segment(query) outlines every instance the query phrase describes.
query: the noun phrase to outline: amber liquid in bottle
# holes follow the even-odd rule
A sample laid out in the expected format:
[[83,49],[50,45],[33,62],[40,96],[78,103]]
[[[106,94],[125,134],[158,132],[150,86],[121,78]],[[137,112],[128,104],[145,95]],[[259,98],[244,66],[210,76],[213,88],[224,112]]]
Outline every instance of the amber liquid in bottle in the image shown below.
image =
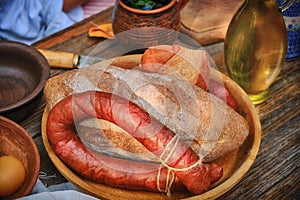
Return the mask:
[[224,50],[225,64],[229,77],[241,86],[249,96],[254,104],[258,104],[266,100],[269,88],[279,74],[281,69],[284,64],[287,46],[287,37],[285,24],[281,13],[278,8],[275,0],[246,0],[242,6],[238,10],[233,17],[227,31],[224,43]]

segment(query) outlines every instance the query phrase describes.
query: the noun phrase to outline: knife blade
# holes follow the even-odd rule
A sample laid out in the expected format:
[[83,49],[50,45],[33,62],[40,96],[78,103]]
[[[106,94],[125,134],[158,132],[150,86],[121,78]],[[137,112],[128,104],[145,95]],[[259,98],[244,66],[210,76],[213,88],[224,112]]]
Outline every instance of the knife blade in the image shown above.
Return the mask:
[[38,50],[47,60],[51,68],[62,69],[74,69],[89,66],[102,61],[106,59],[94,57],[88,56],[80,55],[73,53],[67,52],[63,52],[48,50],[38,49]]

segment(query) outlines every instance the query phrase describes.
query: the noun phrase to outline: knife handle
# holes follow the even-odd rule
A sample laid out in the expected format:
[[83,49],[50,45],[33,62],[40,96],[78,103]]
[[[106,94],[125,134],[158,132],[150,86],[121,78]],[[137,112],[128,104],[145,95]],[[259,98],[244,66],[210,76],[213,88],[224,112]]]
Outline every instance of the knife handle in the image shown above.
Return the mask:
[[47,60],[51,68],[70,69],[76,68],[78,63],[79,56],[77,54],[66,52],[57,52],[55,51],[38,49],[39,52],[42,53]]

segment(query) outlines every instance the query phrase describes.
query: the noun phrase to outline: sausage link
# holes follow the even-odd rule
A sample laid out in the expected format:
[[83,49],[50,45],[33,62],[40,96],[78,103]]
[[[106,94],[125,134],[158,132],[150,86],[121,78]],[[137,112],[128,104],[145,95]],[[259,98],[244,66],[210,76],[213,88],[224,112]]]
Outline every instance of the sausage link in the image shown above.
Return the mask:
[[[174,146],[172,142],[176,136],[174,133],[155,119],[151,118],[146,112],[136,105],[127,100],[109,93],[89,91],[72,95],[64,99],[52,108],[48,115],[47,128],[48,139],[54,150],[64,162],[80,174],[95,181],[109,185],[119,187],[123,187],[129,189],[140,189],[153,191],[164,190],[167,180],[167,170],[164,166],[159,172],[160,164],[154,163],[145,163],[114,158],[88,150],[81,142],[75,133],[75,123],[90,117],[95,117],[109,121],[117,125],[122,128],[134,137],[149,150],[164,160],[165,164],[171,168],[182,169],[184,170],[174,170],[176,177],[171,189],[184,190],[183,184],[191,192],[195,194],[200,194],[207,190],[211,184],[222,176],[222,168],[217,165],[202,164],[198,163],[199,159],[192,149],[183,142],[177,139],[176,148],[171,148]],[[159,177],[159,185],[163,188],[158,188],[157,180]],[[191,164],[196,166],[190,168]]]
[[228,90],[228,89],[224,87],[224,85],[218,83],[212,80],[210,82],[211,93],[215,95],[216,96],[221,99],[229,105],[232,109],[237,110],[237,104],[235,100],[231,94]]

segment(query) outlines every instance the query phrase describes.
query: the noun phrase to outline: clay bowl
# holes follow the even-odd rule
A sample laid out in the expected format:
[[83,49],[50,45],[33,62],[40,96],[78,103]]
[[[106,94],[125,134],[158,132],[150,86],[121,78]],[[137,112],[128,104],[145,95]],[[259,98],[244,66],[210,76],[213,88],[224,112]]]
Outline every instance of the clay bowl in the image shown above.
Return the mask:
[[170,2],[162,7],[156,9],[150,10],[143,10],[131,7],[125,4],[123,0],[117,0],[115,4],[112,19],[113,30],[115,34],[115,38],[125,45],[139,49],[145,48],[161,44],[171,44],[175,41],[177,37],[177,33],[180,29],[181,24],[180,19],[180,10],[186,5],[188,1],[178,0],[170,0]]
[[40,158],[38,150],[32,138],[27,131],[15,122],[7,118],[0,116],[0,156],[12,156],[20,160],[23,164],[26,172],[25,179],[23,184],[16,192],[9,196],[3,197],[3,199],[14,199],[25,196],[30,194],[37,180],[39,174],[40,164]]
[[0,114],[17,122],[22,120],[29,116],[38,105],[41,99],[44,85],[50,74],[50,68],[47,61],[42,54],[32,47],[21,43],[3,41],[5,42],[0,42]]

